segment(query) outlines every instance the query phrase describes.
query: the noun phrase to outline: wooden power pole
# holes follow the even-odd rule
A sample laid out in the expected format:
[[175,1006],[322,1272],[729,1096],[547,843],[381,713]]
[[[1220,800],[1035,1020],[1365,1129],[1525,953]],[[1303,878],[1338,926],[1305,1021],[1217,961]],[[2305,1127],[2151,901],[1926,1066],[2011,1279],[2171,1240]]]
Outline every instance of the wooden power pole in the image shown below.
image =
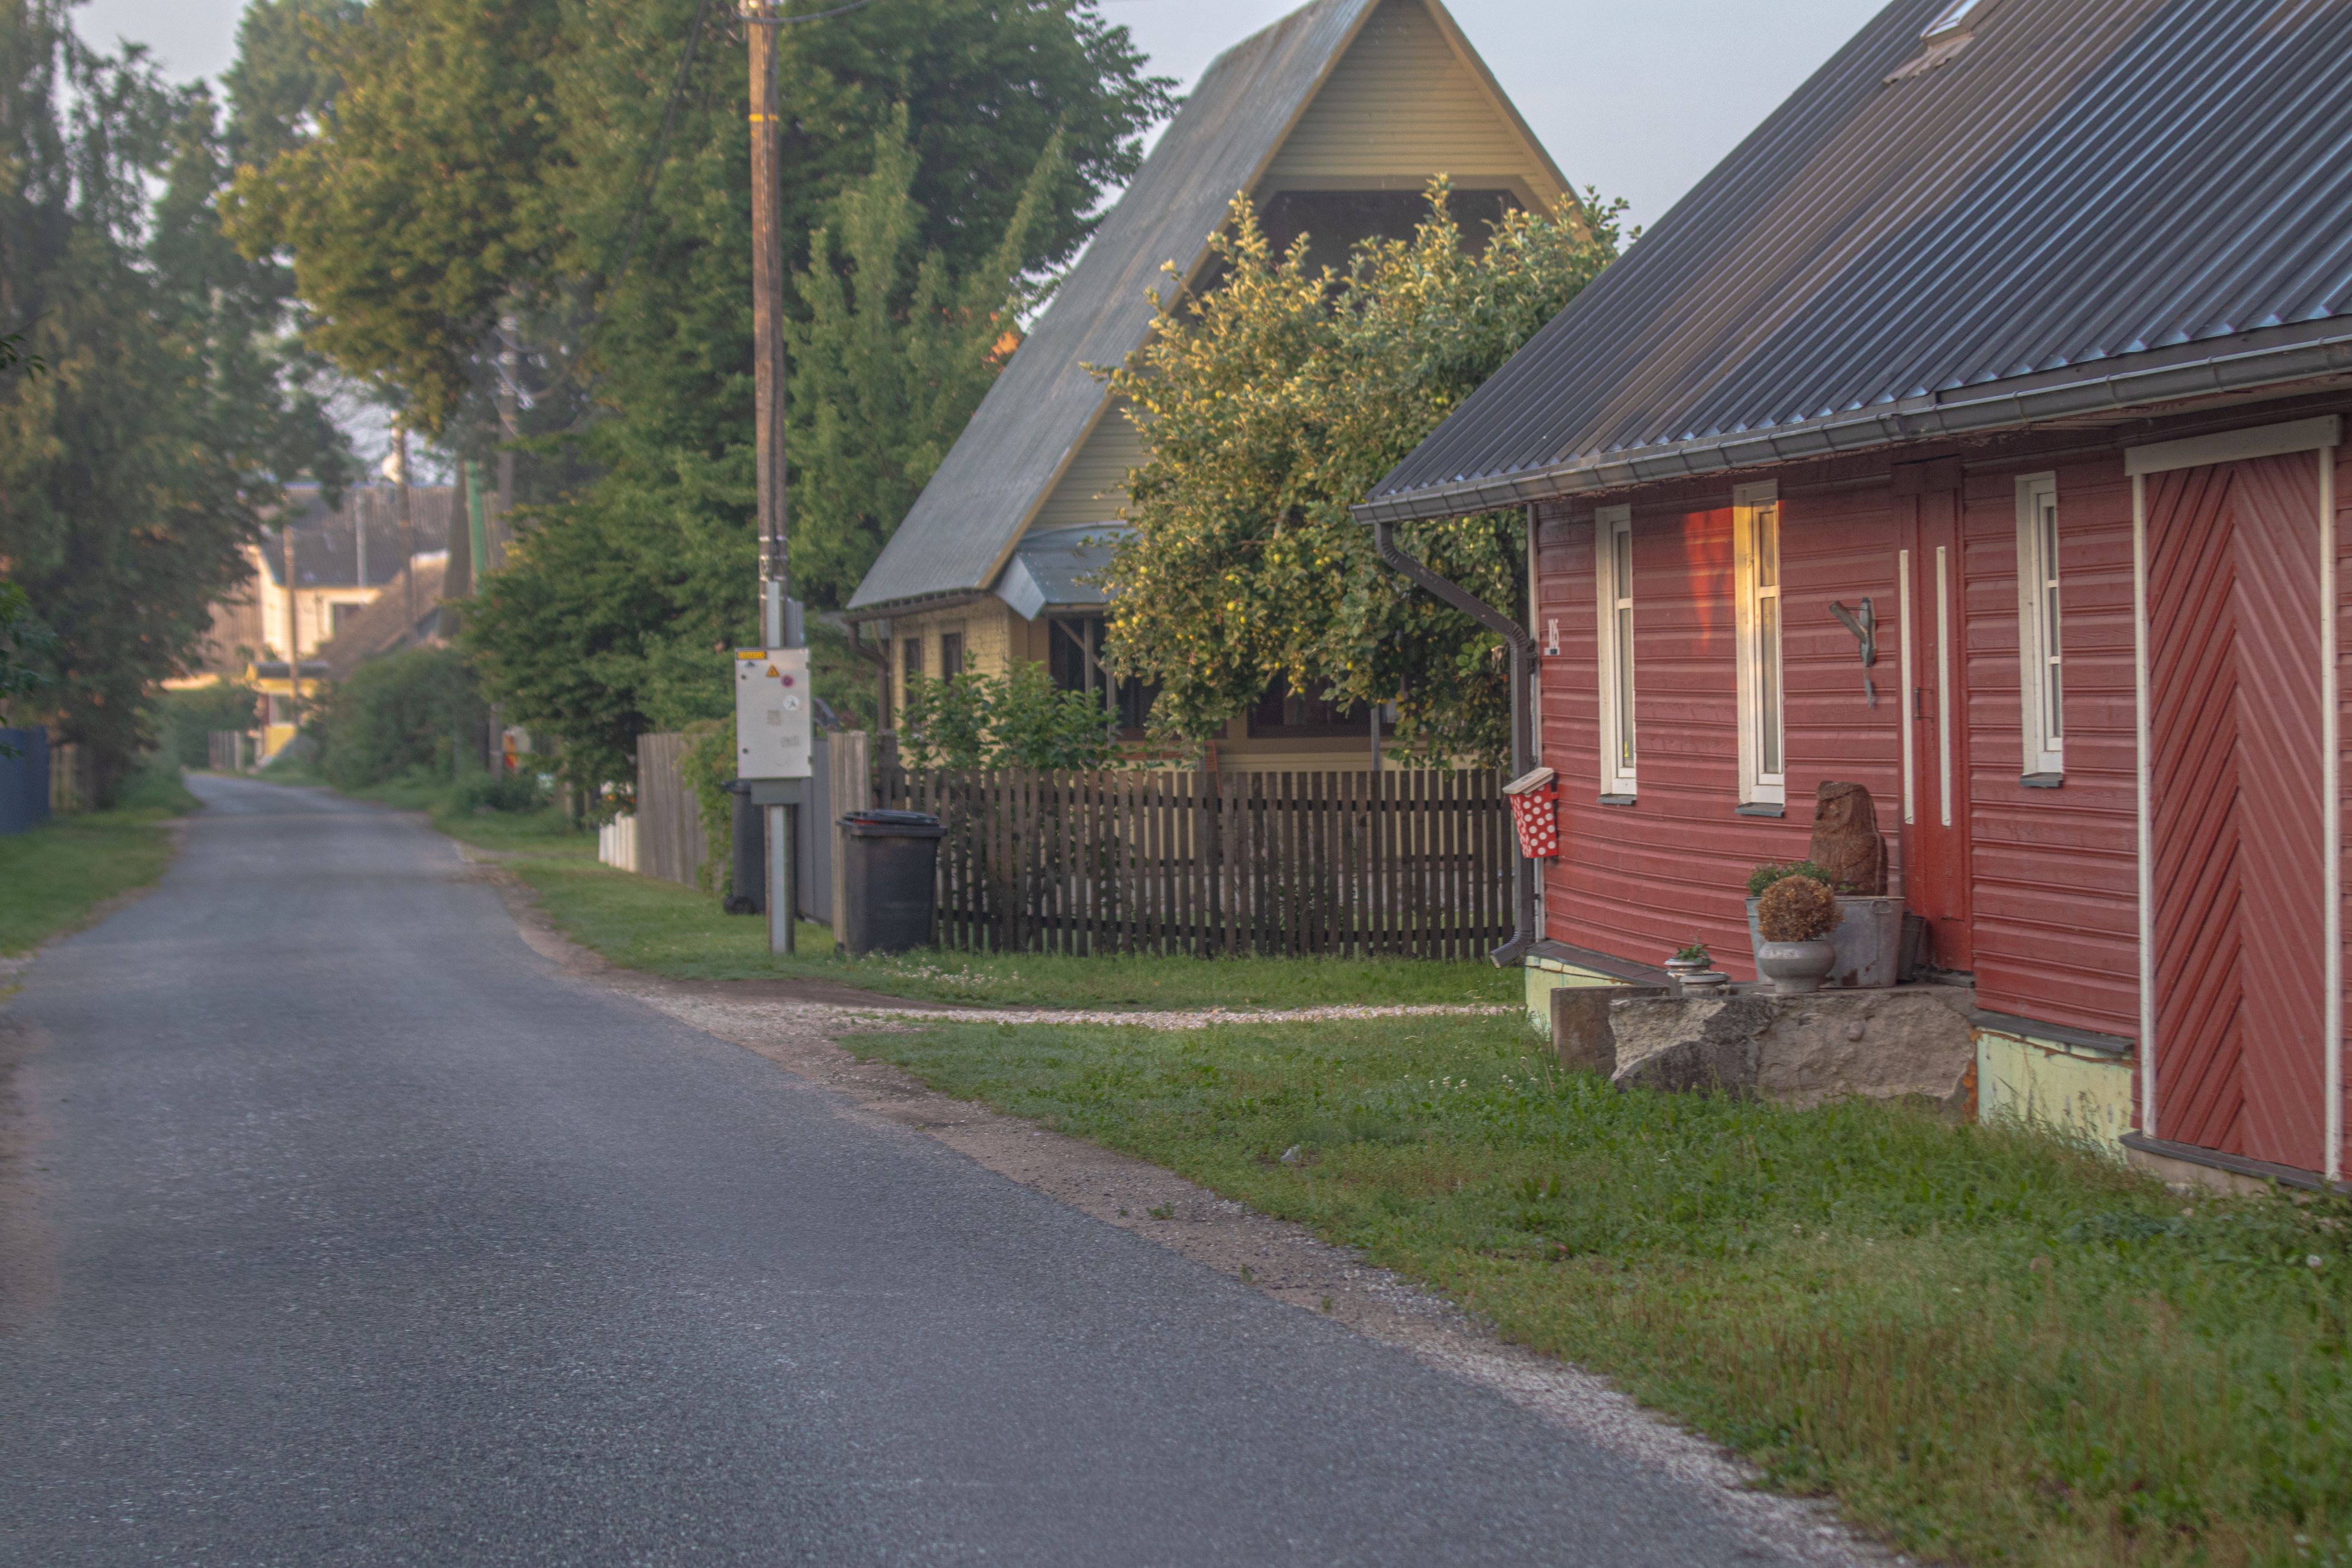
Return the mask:
[[[748,39],[755,359],[755,436],[761,624],[765,648],[788,647],[788,511],[786,369],[782,315],[784,255],[781,221],[782,127],[778,89],[778,35],[782,19],[758,0],[745,0],[742,10]],[[793,860],[797,807],[771,802],[764,806],[767,838],[767,915],[772,955],[793,951],[796,904]]]

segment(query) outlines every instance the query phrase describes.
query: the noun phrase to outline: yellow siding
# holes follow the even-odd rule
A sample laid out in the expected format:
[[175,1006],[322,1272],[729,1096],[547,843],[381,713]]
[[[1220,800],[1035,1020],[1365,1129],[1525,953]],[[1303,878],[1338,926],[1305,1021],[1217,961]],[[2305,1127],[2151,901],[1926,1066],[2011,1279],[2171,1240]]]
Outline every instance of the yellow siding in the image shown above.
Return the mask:
[[1017,637],[1026,643],[1026,629],[1008,607],[993,599],[928,615],[895,617],[890,623],[889,650],[894,709],[907,700],[903,643],[919,637],[922,642],[924,674],[937,679],[942,673],[942,636],[960,632],[965,640],[966,671],[1000,677],[1007,672]]
[[1119,517],[1126,500],[1124,483],[1127,473],[1145,459],[1139,435],[1116,402],[1105,411],[1081,448],[1030,523],[1032,529],[1098,523]]
[[1501,176],[1522,187],[1522,193],[1547,202],[1559,193],[1542,161],[1418,0],[1390,0],[1365,26],[1283,145],[1257,188],[1262,195],[1277,190],[1373,185],[1419,186],[1431,174],[1444,172],[1466,186]]

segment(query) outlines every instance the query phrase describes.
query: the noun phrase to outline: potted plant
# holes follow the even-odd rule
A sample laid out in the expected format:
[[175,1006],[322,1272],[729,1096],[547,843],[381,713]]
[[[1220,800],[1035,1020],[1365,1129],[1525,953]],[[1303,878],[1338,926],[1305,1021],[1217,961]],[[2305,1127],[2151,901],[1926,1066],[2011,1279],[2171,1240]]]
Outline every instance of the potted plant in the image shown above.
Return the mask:
[[1695,942],[1675,953],[1666,960],[1664,967],[1670,979],[1678,982],[1711,968],[1711,956],[1704,943]]
[[1775,878],[1759,896],[1758,917],[1760,938],[1755,950],[1759,973],[1771,981],[1776,995],[1799,995],[1815,992],[1836,961],[1836,948],[1826,939],[1841,921],[1836,894],[1826,882],[1801,873]]
[[1747,911],[1752,943],[1759,949],[1766,939],[1759,926],[1760,898],[1775,883],[1794,876],[1805,876],[1832,887],[1840,915],[1828,937],[1838,954],[1828,983],[1841,988],[1890,988],[1904,977],[1900,969],[1903,901],[1900,897],[1862,893],[1844,885],[1815,862],[1809,860],[1788,864],[1768,862],[1755,866],[1748,882]]
[[1678,994],[1687,998],[1718,995],[1729,987],[1730,981],[1728,975],[1713,968],[1711,954],[1703,943],[1696,941],[1674,954],[1664,966],[1671,984]]

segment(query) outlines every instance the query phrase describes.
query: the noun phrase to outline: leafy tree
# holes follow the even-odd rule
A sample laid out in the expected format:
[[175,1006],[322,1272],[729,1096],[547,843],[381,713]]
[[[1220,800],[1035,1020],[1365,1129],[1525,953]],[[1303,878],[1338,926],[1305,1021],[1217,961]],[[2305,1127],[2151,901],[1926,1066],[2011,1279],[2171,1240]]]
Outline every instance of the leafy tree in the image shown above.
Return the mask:
[[242,683],[220,679],[206,685],[163,692],[156,704],[161,748],[167,764],[200,769],[209,765],[209,735],[215,731],[248,732],[255,727],[260,701],[257,690]]
[[462,654],[451,649],[412,649],[363,664],[331,695],[321,726],[320,772],[339,789],[364,788],[425,770],[448,777],[460,758],[470,754],[488,714],[476,675]]
[[[1344,274],[1307,265],[1307,238],[1276,256],[1244,200],[1213,244],[1223,281],[1161,315],[1134,361],[1108,373],[1141,434],[1148,458],[1130,476],[1128,517],[1138,530],[1108,567],[1109,657],[1122,672],[1160,681],[1153,727],[1172,739],[1202,740],[1261,696],[1273,676],[1344,702],[1399,702],[1401,745],[1429,758],[1507,755],[1507,674],[1498,639],[1383,568],[1349,508],[1614,256],[1619,208],[1597,202],[1509,214],[1475,247],[1465,246],[1439,180],[1415,236],[1360,246]],[[1505,513],[1399,529],[1402,544],[1492,604],[1522,607],[1526,570],[1521,518]]]
[[[755,632],[747,89],[732,7],[712,0],[375,0],[358,24],[312,26],[321,69],[341,85],[308,130],[240,176],[232,227],[250,255],[289,255],[307,300],[331,318],[313,340],[404,402],[415,425],[472,457],[499,445],[489,339],[499,316],[512,314],[530,340],[534,379],[519,489],[531,508],[505,585],[491,578],[467,625],[509,715],[561,737],[577,782],[615,776],[637,731],[723,710],[726,670],[713,653]],[[1169,110],[1169,88],[1087,0],[898,0],[781,32],[778,65],[787,124],[781,207],[813,385],[793,390],[804,524],[794,532],[804,598],[825,609],[853,582],[924,474],[925,447],[968,415],[988,369],[957,357],[990,315],[1018,303],[991,278],[1057,266],[1084,241],[1101,197],[1139,165],[1139,132]],[[827,491],[818,465],[839,463],[874,487]],[[892,349],[855,361],[840,353],[887,325]],[[869,414],[827,425],[821,408],[846,402]],[[905,379],[929,354],[932,380]]]
[[210,201],[223,167],[214,104],[204,89],[166,88],[137,49],[104,56],[75,37],[61,0],[0,0],[0,319],[25,321],[26,348],[47,362],[47,374],[0,381],[0,569],[37,601],[56,637],[41,716],[98,756],[102,779],[121,775],[146,740],[149,695],[156,681],[179,673],[209,624],[209,606],[244,570],[239,551],[277,495],[274,476],[325,461],[340,444],[315,402],[289,391],[289,368],[272,348],[279,308],[272,282],[222,243]]

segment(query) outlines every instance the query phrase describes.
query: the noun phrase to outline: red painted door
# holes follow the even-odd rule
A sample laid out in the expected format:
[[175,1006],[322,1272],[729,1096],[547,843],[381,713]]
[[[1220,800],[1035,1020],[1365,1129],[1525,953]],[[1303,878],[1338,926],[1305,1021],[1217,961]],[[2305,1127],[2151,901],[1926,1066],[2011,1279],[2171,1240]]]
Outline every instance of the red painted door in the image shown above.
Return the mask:
[[1938,968],[1966,973],[1974,967],[1969,918],[1968,743],[1958,490],[1939,490],[1911,497],[1916,513],[1901,560],[1907,576],[1904,614],[1908,689],[1905,692],[1906,765],[1904,895],[1907,909],[1929,921],[1931,962]]
[[2317,458],[2307,452],[2152,475],[2146,479],[2156,1046],[2155,1136],[2308,1170],[2324,1161],[2326,1040],[2324,758]]

